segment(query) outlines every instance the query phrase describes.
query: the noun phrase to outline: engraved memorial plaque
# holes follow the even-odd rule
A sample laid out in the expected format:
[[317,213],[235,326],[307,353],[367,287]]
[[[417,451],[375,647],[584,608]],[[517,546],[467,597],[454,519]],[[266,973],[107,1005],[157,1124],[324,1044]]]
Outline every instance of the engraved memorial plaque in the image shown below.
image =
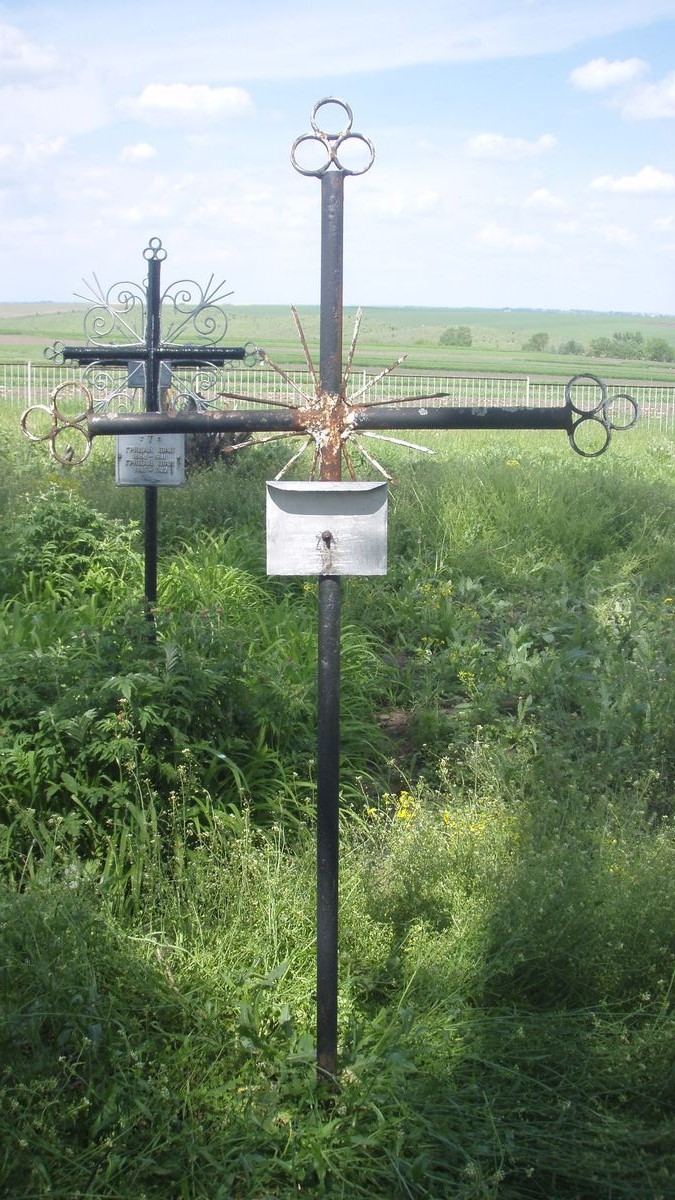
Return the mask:
[[181,486],[185,481],[185,434],[150,434],[119,435],[116,440],[116,485],[121,486]]

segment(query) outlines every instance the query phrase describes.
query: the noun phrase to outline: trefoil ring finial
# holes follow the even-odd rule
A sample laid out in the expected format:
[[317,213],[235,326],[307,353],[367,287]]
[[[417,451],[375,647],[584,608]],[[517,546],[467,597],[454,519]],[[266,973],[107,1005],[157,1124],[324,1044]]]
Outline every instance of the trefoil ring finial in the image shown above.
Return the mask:
[[599,458],[609,446],[612,433],[631,429],[638,420],[638,405],[634,398],[627,393],[622,392],[609,395],[607,384],[595,374],[583,373],[572,376],[565,388],[565,400],[572,417],[568,435],[573,450],[583,458]]
[[148,246],[143,250],[143,257],[148,261],[153,260],[164,261],[167,256],[167,251],[163,248],[162,243],[160,238],[155,236],[150,238]]
[[[375,160],[375,150],[371,141],[364,135],[353,131],[353,114],[351,108],[347,102],[334,97],[326,97],[316,103],[313,108],[310,121],[313,132],[299,136],[292,145],[291,160],[294,167],[300,174],[320,178],[332,167],[343,175],[361,175],[369,170]],[[328,132],[319,126],[317,116],[320,110],[329,105],[342,109],[347,118],[346,125],[338,132]],[[339,153],[346,147],[350,153],[354,151],[356,143],[361,145],[356,148],[365,147],[365,154],[361,150],[360,165],[347,166]],[[312,143],[316,165],[304,165],[298,158],[299,147]]]

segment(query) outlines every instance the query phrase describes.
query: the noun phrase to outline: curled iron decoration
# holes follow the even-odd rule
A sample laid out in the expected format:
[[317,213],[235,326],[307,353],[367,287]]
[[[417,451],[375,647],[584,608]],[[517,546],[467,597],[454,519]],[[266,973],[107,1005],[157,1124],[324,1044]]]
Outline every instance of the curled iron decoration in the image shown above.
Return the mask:
[[[92,282],[83,280],[89,294],[75,293],[80,298],[91,305],[85,313],[83,323],[88,345],[93,346],[109,345],[114,337],[116,343],[131,347],[143,345],[146,316],[146,289],[139,284],[129,281],[122,281],[114,284],[105,291],[94,273]],[[49,357],[48,349],[44,354]]]
[[178,345],[187,334],[198,339],[200,344],[207,346],[217,345],[225,336],[228,326],[227,316],[221,305],[224,300],[232,295],[232,291],[223,291],[225,280],[213,287],[213,275],[204,289],[194,280],[180,280],[170,285],[162,295],[160,312],[167,326],[163,341],[164,345]]
[[261,362],[261,352],[258,346],[251,342],[246,342],[244,348],[245,352],[245,357],[243,361],[246,367],[253,367],[259,365]]
[[223,407],[219,402],[227,397],[227,381],[225,373],[221,367],[206,360],[197,366],[196,370],[185,372],[178,370],[173,373],[170,408],[176,411],[195,411],[200,412],[217,411]]
[[[334,97],[327,97],[315,103],[311,116],[311,124],[313,132],[301,135],[294,141],[291,151],[291,163],[299,173],[306,176],[323,177],[332,166],[343,175],[361,175],[369,170],[375,160],[375,150],[373,144],[365,135],[353,131],[353,116],[351,108],[347,102]],[[337,133],[331,133],[320,128],[317,121],[317,116],[321,108],[328,105],[335,105],[343,110],[347,118],[346,126]],[[314,147],[319,147],[321,155],[326,157],[316,168],[303,167],[298,160],[297,153],[299,147],[307,143],[312,143]],[[367,153],[367,162],[360,167],[347,167],[339,155],[345,146],[353,149],[355,143],[365,146]]]
[[82,382],[92,395],[91,410],[96,413],[121,412],[131,411],[135,408],[134,394],[130,389],[128,371],[122,368],[115,370],[102,362],[93,362],[82,371]]
[[[121,369],[117,370],[100,361],[89,364],[82,372],[82,382],[91,398],[91,409],[95,412],[109,412],[112,405],[119,412],[131,410],[134,406],[129,391],[127,372]],[[63,366],[65,362],[65,346],[63,342],[57,341],[44,350],[44,356],[53,366]],[[66,387],[67,383],[59,386]]]
[[[91,281],[83,280],[86,292],[75,294],[90,305],[84,316],[84,328],[88,346],[108,346],[113,344],[131,349],[145,346],[148,297],[148,280],[143,284],[127,281],[117,282],[105,290],[94,273]],[[185,344],[186,340],[194,340],[206,346],[216,346],[227,332],[228,320],[222,304],[233,292],[225,289],[225,280],[215,284],[213,274],[204,288],[194,280],[183,279],[170,284],[163,292],[160,303],[161,320],[167,324],[162,339],[164,347]],[[142,253],[148,263],[161,263],[168,257],[159,237],[153,237]],[[45,356],[55,364],[63,364],[63,342],[58,342],[45,351]]]
[[[634,398],[624,392],[608,395],[607,384],[597,376],[583,373],[572,376],[565,388],[565,401],[574,416],[568,434],[572,449],[582,457],[591,458],[599,457],[607,450],[613,433],[628,430],[634,426],[638,418],[638,405]],[[602,442],[593,450],[584,449],[579,439],[582,432],[594,431],[598,425],[602,430]],[[581,392],[581,399],[574,398],[574,388],[580,386],[587,390],[589,386],[594,390],[587,400]]]
[[76,466],[86,461],[91,451],[92,441],[86,426],[87,417],[94,407],[91,391],[82,382],[70,381],[56,387],[51,394],[51,405],[33,405],[23,412],[20,421],[22,431],[29,441],[48,442],[51,456],[62,466]]
[[[168,397],[167,407],[175,411],[196,411],[200,412],[215,411],[232,408],[231,401],[243,401],[264,406],[266,401],[253,395],[235,393],[230,390],[227,368],[205,359],[197,364],[195,368],[176,368],[173,372],[171,390]],[[249,342],[244,346],[245,356],[242,361],[246,368],[252,368],[260,364],[262,352],[257,346]]]

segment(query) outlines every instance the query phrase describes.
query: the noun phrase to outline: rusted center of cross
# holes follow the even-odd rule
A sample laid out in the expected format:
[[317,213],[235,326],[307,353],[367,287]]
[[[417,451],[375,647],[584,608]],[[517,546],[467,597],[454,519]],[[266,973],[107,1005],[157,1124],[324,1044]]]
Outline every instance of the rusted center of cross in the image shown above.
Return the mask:
[[316,406],[301,408],[297,415],[299,425],[313,438],[320,463],[319,474],[322,479],[340,479],[344,436],[349,427],[349,409],[345,401],[344,395],[319,392]]

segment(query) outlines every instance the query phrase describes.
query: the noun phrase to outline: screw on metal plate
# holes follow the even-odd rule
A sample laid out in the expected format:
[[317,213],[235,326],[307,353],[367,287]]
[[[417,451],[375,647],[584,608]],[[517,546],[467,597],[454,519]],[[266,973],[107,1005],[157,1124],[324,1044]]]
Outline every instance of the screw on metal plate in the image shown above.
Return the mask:
[[332,551],[336,543],[336,539],[330,530],[324,530],[317,538],[317,548],[320,552],[321,560],[321,569],[320,574],[324,575],[331,574],[333,569]]

